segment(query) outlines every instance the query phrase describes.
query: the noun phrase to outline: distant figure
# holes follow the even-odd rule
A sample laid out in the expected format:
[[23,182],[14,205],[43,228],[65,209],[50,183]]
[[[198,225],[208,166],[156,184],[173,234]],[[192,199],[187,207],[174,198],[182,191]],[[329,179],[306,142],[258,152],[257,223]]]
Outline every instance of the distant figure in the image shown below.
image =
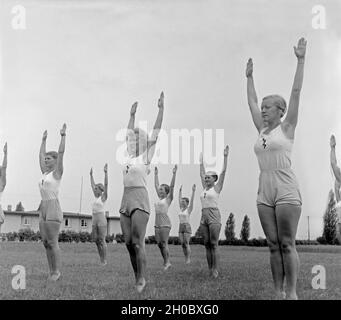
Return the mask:
[[156,141],[162,124],[164,108],[164,94],[162,92],[158,101],[158,115],[153,130],[151,140],[148,136],[142,129],[134,127],[137,102],[135,102],[131,108],[129,121],[127,131],[127,146],[129,157],[126,164],[123,168],[123,178],[124,190],[120,210],[120,219],[122,231],[130,257],[135,276],[137,292],[141,293],[146,285],[145,275],[146,267],[145,238],[146,229],[149,218],[150,210],[149,196],[147,189],[147,176],[150,172],[150,164],[155,152]]
[[212,171],[205,172],[203,155],[200,156],[200,175],[203,188],[204,188],[200,198],[202,206],[202,214],[200,224],[204,239],[204,243],[206,250],[206,254],[210,275],[214,278],[218,278],[218,245],[221,226],[221,215],[218,206],[218,202],[219,196],[223,187],[227,166],[227,161],[229,152],[229,148],[227,145],[224,150],[224,159],[223,168],[219,178],[216,172]]
[[5,143],[3,151],[4,152],[4,156],[2,165],[0,168],[0,233],[1,231],[1,225],[4,223],[5,219],[4,213],[1,205],[2,195],[6,185],[6,178],[7,160],[7,143]]
[[105,164],[104,169],[104,184],[100,183],[95,183],[93,176],[93,170],[91,167],[90,174],[90,179],[91,185],[94,195],[96,199],[92,205],[92,235],[97,247],[100,258],[101,263],[104,267],[107,263],[107,247],[105,238],[107,234],[107,220],[105,216],[105,204],[107,200],[108,183],[107,164]]
[[259,132],[259,136],[255,145],[254,150],[257,156],[260,169],[259,185],[257,201],[257,206],[260,219],[270,250],[270,260],[275,289],[276,297],[282,300],[286,295],[284,289],[284,280],[286,279],[288,295],[288,299],[297,299],[296,286],[299,269],[299,260],[295,245],[295,240],[301,209],[302,201],[298,183],[295,175],[291,168],[291,154],[293,146],[295,130],[298,119],[298,112],[301,88],[302,88],[306,47],[306,40],[301,38],[293,49],[298,61],[287,114],[282,123],[281,119],[288,109],[284,98],[278,95],[270,95],[263,98],[260,111],[254,85],[253,74],[253,61],[249,59],[246,70],[248,102],[254,124]]
[[60,251],[58,243],[58,239],[60,227],[63,220],[63,213],[60,206],[58,198],[59,189],[63,172],[63,160],[65,148],[66,129],[66,125],[65,123],[60,131],[61,139],[58,152],[52,151],[46,152],[47,131],[44,132],[40,149],[39,158],[40,167],[43,174],[43,176],[39,182],[39,186],[42,199],[38,210],[39,212],[39,227],[42,239],[46,252],[50,274],[49,280],[56,281],[60,278]]
[[159,185],[158,170],[155,166],[154,183],[157,194],[159,198],[159,201],[155,203],[155,236],[157,244],[161,252],[161,254],[164,260],[164,270],[166,271],[171,265],[169,255],[168,241],[171,228],[171,222],[168,215],[168,210],[170,206],[173,199],[175,181],[176,177],[177,167],[175,164],[173,171],[172,179],[170,185],[164,184]]
[[340,245],[341,243],[341,195],[340,190],[341,184],[336,180],[335,179],[334,189],[336,201],[335,209],[336,211],[338,221],[337,224],[337,238]]
[[190,221],[190,216],[193,210],[194,197],[196,188],[195,183],[192,187],[192,192],[191,199],[182,196],[182,186],[180,187],[179,192],[179,202],[180,212],[178,213],[179,221],[179,237],[183,250],[185,257],[185,263],[188,264],[191,262],[190,257],[191,259],[190,240],[192,232]]

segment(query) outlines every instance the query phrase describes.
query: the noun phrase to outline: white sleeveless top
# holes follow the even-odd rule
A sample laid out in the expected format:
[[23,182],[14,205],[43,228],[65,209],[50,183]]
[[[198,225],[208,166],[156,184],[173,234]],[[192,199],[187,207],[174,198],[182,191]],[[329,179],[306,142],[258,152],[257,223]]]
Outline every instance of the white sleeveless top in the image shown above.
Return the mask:
[[143,158],[142,160],[143,155],[140,156],[136,158],[129,157],[126,162],[125,166],[123,168],[123,181],[124,187],[147,187],[147,176],[150,172],[150,165],[144,163]]
[[105,200],[103,203],[101,196],[97,198],[96,199],[93,203],[92,206],[92,212],[93,214],[100,213],[104,213],[105,211]]
[[57,199],[58,197],[59,190],[61,179],[59,180],[55,179],[53,175],[53,170],[52,172],[43,174],[42,178],[39,182],[39,187],[42,199],[43,200],[48,200]]
[[190,216],[188,212],[188,209],[183,210],[185,211],[180,211],[178,214],[180,222],[180,224],[187,223],[189,223],[189,218]]
[[285,135],[282,130],[281,125],[279,125],[267,134],[264,134],[264,131],[268,128],[263,128],[260,132],[259,136],[254,146],[254,150],[258,159],[259,166],[261,171],[271,171],[276,170],[287,169],[291,167],[291,154],[293,146],[293,139],[288,139]]
[[202,203],[202,208],[216,208],[218,207],[218,203],[219,193],[216,192],[214,188],[215,187],[213,187],[208,190],[204,189],[201,195],[200,194],[201,205]]
[[338,223],[341,223],[341,201],[339,201],[335,206],[336,213],[338,217]]

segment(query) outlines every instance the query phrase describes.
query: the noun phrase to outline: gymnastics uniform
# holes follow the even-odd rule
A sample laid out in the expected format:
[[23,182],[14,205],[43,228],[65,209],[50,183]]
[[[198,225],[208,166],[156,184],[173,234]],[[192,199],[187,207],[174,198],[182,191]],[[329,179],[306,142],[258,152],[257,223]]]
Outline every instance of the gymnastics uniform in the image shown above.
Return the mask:
[[192,233],[191,226],[189,222],[189,216],[188,209],[183,210],[185,211],[181,211],[178,213],[179,221],[180,219],[179,230],[179,234],[187,233],[190,234]]
[[95,227],[106,227],[107,225],[107,221],[105,215],[105,210],[104,208],[105,204],[105,200],[103,203],[101,196],[97,198],[96,199],[92,205],[92,214],[93,212],[92,219],[92,226]]
[[0,225],[4,223],[5,219],[4,213],[1,206],[1,200],[3,192],[0,192]]
[[42,200],[39,207],[38,211],[40,212],[39,217],[40,221],[53,221],[61,223],[63,219],[63,215],[58,198],[59,189],[61,181],[61,179],[58,180],[54,178],[53,171],[48,173],[44,173],[42,178],[39,182],[39,187],[41,195]]
[[220,212],[218,208],[218,201],[219,195],[220,194],[215,191],[214,187],[212,187],[208,190],[204,189],[200,197],[201,202],[202,206],[202,215],[200,223],[208,226],[211,224],[221,224],[221,216]]
[[282,204],[302,205],[302,201],[298,183],[295,175],[291,168],[291,154],[293,146],[293,139],[288,139],[284,134],[280,124],[268,134],[264,134],[265,128],[261,130],[258,138],[254,146],[254,150],[258,159],[260,170],[258,195],[257,198],[257,205],[266,205],[272,207]]
[[150,208],[149,197],[147,189],[147,176],[150,172],[150,164],[141,163],[140,157],[136,158],[130,157],[127,161],[123,169],[123,180],[124,188],[123,197],[121,202],[121,206],[119,212],[125,216],[130,217],[136,210],[140,210],[146,212],[149,216],[150,212]]
[[167,228],[171,228],[171,222],[169,217],[167,213],[168,213],[169,205],[166,197],[165,199],[159,200],[159,201],[155,203],[155,228],[162,228],[166,227]]

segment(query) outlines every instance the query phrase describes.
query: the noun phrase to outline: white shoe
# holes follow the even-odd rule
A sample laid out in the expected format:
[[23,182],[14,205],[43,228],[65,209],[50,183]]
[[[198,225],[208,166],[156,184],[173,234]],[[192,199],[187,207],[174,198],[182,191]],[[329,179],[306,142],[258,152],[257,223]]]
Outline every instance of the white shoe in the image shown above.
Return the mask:
[[51,275],[49,279],[50,280],[55,282],[56,281],[60,278],[61,274],[59,271],[56,273]]
[[212,276],[213,278],[217,278],[218,276],[218,271],[217,270],[213,270],[212,272]]
[[169,267],[171,267],[171,263],[169,262],[165,265],[164,266],[164,271],[168,270]]
[[141,293],[143,290],[146,284],[146,282],[144,278],[141,284],[137,284],[136,287],[138,293]]

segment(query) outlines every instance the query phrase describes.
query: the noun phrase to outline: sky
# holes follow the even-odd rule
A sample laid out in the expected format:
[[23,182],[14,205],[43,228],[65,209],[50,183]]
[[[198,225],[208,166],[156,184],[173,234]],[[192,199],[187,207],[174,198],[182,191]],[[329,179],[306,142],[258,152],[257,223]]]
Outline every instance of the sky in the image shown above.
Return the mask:
[[[158,143],[159,150],[167,150],[169,158],[165,163],[158,164],[160,183],[169,183],[171,179],[172,157],[173,130],[196,130],[203,135],[205,129],[213,135],[212,143],[217,162],[207,169],[221,171],[223,145],[228,144],[230,148],[225,184],[220,197],[220,209],[222,216],[222,239],[226,221],[231,211],[235,216],[237,237],[245,214],[251,218],[251,237],[264,237],[256,207],[259,169],[253,146],[257,138],[257,132],[252,122],[247,103],[245,69],[248,58],[253,57],[255,82],[259,101],[265,94],[280,93],[288,101],[297,61],[292,48],[302,36],[308,40],[304,79],[292,163],[300,185],[303,203],[297,238],[307,239],[307,217],[310,216],[310,234],[313,239],[322,234],[322,218],[327,202],[328,193],[333,184],[329,161],[329,138],[332,132],[341,142],[341,128],[339,124],[341,95],[339,84],[341,80],[341,22],[338,16],[341,6],[340,1],[319,1],[326,13],[326,29],[315,29],[313,25],[315,1],[274,1],[254,0],[234,1],[218,0],[206,1],[202,0],[162,1],[150,0],[136,1],[24,0],[20,2],[26,13],[26,29],[14,29],[12,23],[17,13],[11,13],[17,1],[1,0],[0,87],[0,145],[8,142],[8,159],[7,184],[2,200],[3,209],[10,204],[14,207],[21,200],[26,211],[37,209],[40,201],[38,182],[41,176],[38,159],[39,149],[43,130],[48,130],[47,150],[57,150],[60,139],[59,131],[63,123],[67,124],[66,149],[64,159],[64,172],[60,194],[60,202],[64,211],[91,213],[91,204],[94,199],[90,186],[89,171],[92,166],[96,183],[103,180],[103,165],[109,163],[109,193],[107,208],[111,215],[117,216],[123,191],[122,169],[117,159],[117,152],[123,148],[119,135],[128,123],[131,104],[138,100],[136,122],[142,121],[152,128],[158,111],[157,101],[161,91],[165,93],[164,136]],[[202,190],[197,162],[198,154],[192,145],[190,162],[186,164],[180,161],[175,189],[175,199],[168,211],[173,225],[170,235],[178,235],[178,189],[182,184],[184,196],[189,196],[193,184],[198,185],[191,222],[194,231],[198,228],[201,214],[199,194]],[[152,174],[148,177],[148,189],[152,208],[157,199]],[[155,213],[152,209],[146,235],[153,235]],[[216,143],[214,138],[223,133],[224,143]],[[337,148],[337,155],[341,162],[341,148]],[[82,176],[83,180],[82,201],[80,201]]]

